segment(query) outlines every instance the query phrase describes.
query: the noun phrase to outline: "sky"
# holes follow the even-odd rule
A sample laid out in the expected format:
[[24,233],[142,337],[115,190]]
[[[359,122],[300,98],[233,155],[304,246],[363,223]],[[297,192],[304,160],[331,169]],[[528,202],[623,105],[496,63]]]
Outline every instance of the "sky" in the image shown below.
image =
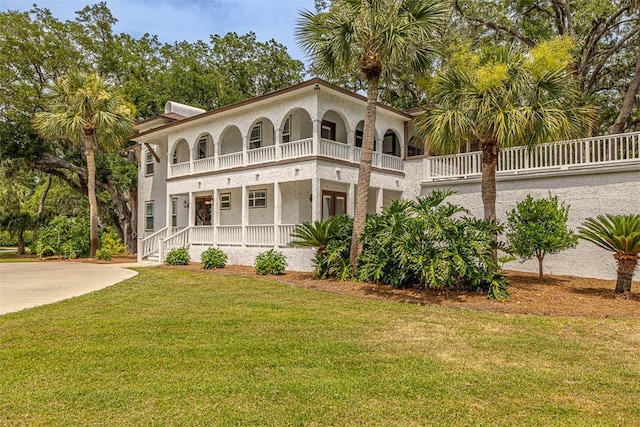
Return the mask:
[[[107,5],[118,22],[115,27],[115,33],[124,32],[138,38],[146,33],[158,35],[161,42],[190,41],[203,40],[208,41],[210,34],[224,35],[229,32],[244,34],[253,31],[261,42],[272,39],[286,46],[290,55],[295,58],[308,62],[296,45],[294,33],[299,11],[303,9],[314,10],[314,0],[108,0]],[[0,0],[0,11],[14,10],[28,11],[34,3],[51,11],[56,18],[63,21],[75,19],[75,12],[90,4],[94,4],[100,1],[56,0]]]

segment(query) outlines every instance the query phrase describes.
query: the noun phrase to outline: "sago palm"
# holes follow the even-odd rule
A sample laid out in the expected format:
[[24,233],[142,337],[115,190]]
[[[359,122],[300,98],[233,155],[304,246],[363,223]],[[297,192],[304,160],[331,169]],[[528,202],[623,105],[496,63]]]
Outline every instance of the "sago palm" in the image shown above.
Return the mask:
[[613,252],[617,263],[617,280],[615,292],[619,294],[631,291],[632,280],[638,261],[640,250],[640,215],[600,215],[594,218],[587,218],[578,229],[578,237],[595,244],[604,249]]
[[496,219],[496,172],[500,150],[509,147],[523,145],[533,148],[536,144],[588,135],[593,119],[593,108],[580,105],[579,98],[568,69],[569,61],[560,54],[556,61],[549,51],[567,49],[564,39],[539,46],[528,52],[514,46],[491,47],[476,53],[464,49],[451,59],[448,65],[437,75],[429,91],[433,105],[427,109],[425,114],[415,120],[414,129],[423,137],[431,152],[442,154],[454,153],[469,141],[478,141],[482,154],[482,170],[481,189],[485,219]]
[[105,150],[113,150],[123,145],[134,130],[134,121],[130,110],[119,93],[98,74],[86,74],[78,72],[73,72],[60,78],[50,86],[46,95],[45,111],[35,114],[34,127],[46,139],[65,139],[82,146],[87,165],[86,179],[90,211],[90,223],[91,257],[94,257],[98,246],[98,211],[95,180],[96,167],[94,150],[96,145]]
[[367,83],[367,105],[363,133],[363,140],[356,201],[352,242],[350,256],[351,262],[354,267],[362,248],[360,238],[365,225],[375,131],[376,107],[380,79],[400,70],[420,72],[429,64],[433,55],[434,38],[437,31],[444,21],[446,9],[442,0],[334,0],[326,12],[315,13],[308,11],[302,11],[297,27],[297,38],[302,51],[313,58],[315,67],[322,74],[332,77],[342,77],[357,63]]

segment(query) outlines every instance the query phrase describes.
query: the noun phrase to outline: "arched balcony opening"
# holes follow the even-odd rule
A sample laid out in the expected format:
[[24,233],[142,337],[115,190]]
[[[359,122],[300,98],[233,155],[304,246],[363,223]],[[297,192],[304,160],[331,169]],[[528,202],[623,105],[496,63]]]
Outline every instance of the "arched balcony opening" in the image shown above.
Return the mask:
[[[364,120],[361,120],[357,125],[355,131],[355,146],[359,148],[363,148],[362,147],[364,136]],[[374,146],[373,151],[376,151],[377,147],[378,134],[377,131],[374,134]]]
[[384,135],[382,146],[382,153],[385,154],[400,157],[402,152],[401,148],[400,139],[395,131],[388,129]]
[[196,139],[195,152],[195,160],[209,158],[214,156],[214,148],[213,139],[210,134],[206,133],[201,135]]
[[307,111],[301,108],[299,108],[291,111],[287,114],[285,116],[280,127],[281,131],[281,143],[286,143],[308,139],[311,139],[313,135],[313,125],[311,117]]
[[171,164],[176,164],[188,162],[190,161],[190,152],[188,143],[185,139],[181,139],[175,143],[172,153]]
[[249,131],[248,140],[249,145],[247,148],[250,150],[262,148],[274,145],[275,141],[275,135],[273,123],[268,119],[263,117],[256,120],[251,126]]
[[242,134],[237,126],[231,125],[224,129],[220,137],[220,155],[224,155],[238,152],[242,152],[243,143],[243,139]]
[[329,110],[322,117],[320,133],[321,139],[343,143],[347,144],[347,133],[346,122],[340,114],[333,110]]

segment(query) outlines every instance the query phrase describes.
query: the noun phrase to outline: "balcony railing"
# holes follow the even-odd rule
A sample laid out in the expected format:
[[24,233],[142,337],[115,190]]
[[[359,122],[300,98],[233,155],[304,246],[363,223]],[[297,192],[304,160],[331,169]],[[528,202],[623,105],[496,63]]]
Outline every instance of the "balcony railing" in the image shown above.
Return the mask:
[[[501,150],[499,154],[497,173],[505,175],[539,171],[568,170],[578,168],[599,167],[605,165],[621,165],[640,161],[640,132],[631,133],[541,144],[530,150],[526,147],[513,147]],[[446,156],[432,156],[424,159],[424,176],[427,181],[446,179],[452,179],[476,176],[481,174],[482,152],[473,152]]]
[[[323,139],[319,139],[318,152],[314,153],[313,139],[309,138],[292,142],[246,150],[246,159],[242,151],[186,162],[171,164],[169,168],[169,177],[187,176],[192,173],[204,173],[256,164],[271,162],[279,160],[294,159],[309,156],[316,154],[325,157],[342,160],[352,163],[360,164],[361,148],[350,146],[345,143]],[[373,166],[385,169],[401,171],[405,168],[403,161],[400,157],[374,152],[372,162]]]

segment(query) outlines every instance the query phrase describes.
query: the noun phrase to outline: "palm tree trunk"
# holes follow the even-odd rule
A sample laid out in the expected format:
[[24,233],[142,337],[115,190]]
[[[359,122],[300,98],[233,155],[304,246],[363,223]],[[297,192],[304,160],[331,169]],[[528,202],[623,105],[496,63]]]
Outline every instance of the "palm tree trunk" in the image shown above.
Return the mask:
[[84,135],[85,152],[87,164],[87,184],[90,214],[90,242],[91,246],[90,253],[90,257],[94,258],[98,247],[99,240],[98,235],[98,209],[96,195],[96,187],[95,178],[96,170],[93,144],[94,132],[92,131],[87,131]]
[[[498,159],[497,152],[497,147],[495,143],[489,142],[482,142],[482,166],[481,189],[481,193],[484,211],[484,218],[493,220],[496,219],[496,172]],[[492,249],[492,256],[493,262],[497,264],[498,258],[497,249]],[[493,234],[493,238],[497,243],[497,235]]]
[[367,214],[368,198],[375,133],[376,109],[376,103],[378,95],[378,78],[371,78],[367,80],[367,105],[366,109],[363,133],[363,141],[358,179],[357,194],[355,205],[354,222],[350,252],[350,261],[353,269],[355,270],[358,258],[362,250],[362,245],[360,237],[364,229]]
[[631,291],[632,280],[638,259],[638,255],[630,254],[617,254],[615,255],[618,264],[617,275],[617,280],[615,292],[617,294],[630,293]]

